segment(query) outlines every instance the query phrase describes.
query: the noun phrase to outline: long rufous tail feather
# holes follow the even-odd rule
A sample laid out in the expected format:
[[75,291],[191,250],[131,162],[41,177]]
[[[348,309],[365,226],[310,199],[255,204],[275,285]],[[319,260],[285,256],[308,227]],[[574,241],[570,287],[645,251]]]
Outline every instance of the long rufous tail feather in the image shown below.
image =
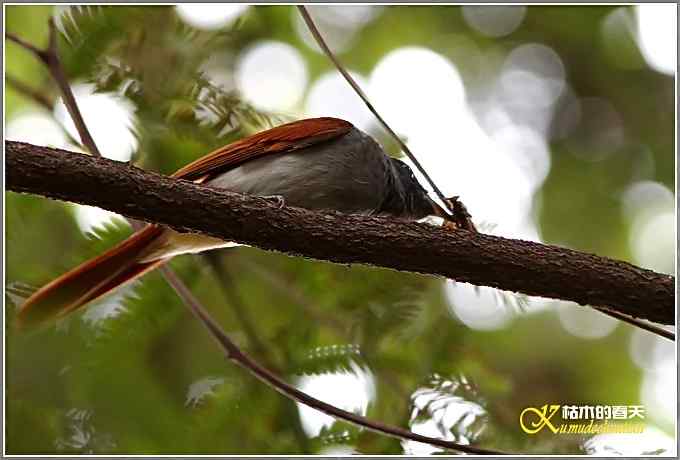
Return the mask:
[[148,262],[138,262],[139,258],[164,230],[154,224],[136,233],[126,240],[99,256],[84,263],[59,277],[41,288],[28,298],[21,307],[18,314],[18,321],[21,328],[40,325],[72,312],[123,284],[139,277],[162,264],[166,260],[159,260]]

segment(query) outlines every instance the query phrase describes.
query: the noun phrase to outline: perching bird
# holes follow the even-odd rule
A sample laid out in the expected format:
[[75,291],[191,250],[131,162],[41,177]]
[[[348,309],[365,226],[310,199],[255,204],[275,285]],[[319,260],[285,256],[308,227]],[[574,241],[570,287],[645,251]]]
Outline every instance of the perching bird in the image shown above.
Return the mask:
[[[406,164],[387,155],[376,141],[346,121],[334,118],[315,118],[288,123],[248,137],[223,147],[195,161],[176,172],[173,177],[253,195],[281,197],[286,205],[316,210],[334,210],[347,213],[391,216],[415,219],[436,215],[448,219],[448,215],[429,197]],[[149,225],[105,253],[77,267],[44,286],[27,299],[18,313],[21,325],[39,324],[64,315],[159,266],[175,255],[198,252],[230,245],[222,240],[194,233],[180,233],[160,225]],[[455,227],[475,231],[467,214],[448,221]]]

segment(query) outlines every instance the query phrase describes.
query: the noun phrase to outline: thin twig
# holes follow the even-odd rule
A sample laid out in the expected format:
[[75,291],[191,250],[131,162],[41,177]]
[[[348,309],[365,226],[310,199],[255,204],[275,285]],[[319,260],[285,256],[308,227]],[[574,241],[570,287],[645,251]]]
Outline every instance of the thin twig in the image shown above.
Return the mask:
[[9,40],[19,45],[27,50],[31,52],[39,59],[45,63],[45,51],[38,48],[14,34],[9,32],[5,32],[5,37]]
[[[22,81],[6,74],[6,82],[18,92],[31,99],[37,104],[41,106],[54,117],[53,108],[54,110],[54,101],[38,90],[31,87]],[[69,131],[65,129],[64,125],[59,124],[69,143],[82,148],[82,144],[71,135]]]
[[6,73],[6,81],[14,90],[30,99],[43,108],[50,112],[53,110],[54,103],[48,97],[36,89],[31,87],[23,82]]
[[217,323],[213,320],[194,296],[179,280],[174,273],[169,271],[167,267],[161,268],[169,282],[192,312],[211,332],[213,337],[222,348],[227,358],[269,386],[273,388],[285,396],[329,415],[378,433],[402,440],[407,439],[425,443],[461,452],[473,454],[481,454],[504,455],[503,452],[469,446],[417,434],[405,429],[384,424],[336,407],[312,397],[290,385],[264,367],[247,356],[230,340]]
[[605,307],[593,307],[597,310],[606,315],[652,333],[670,340],[675,341],[676,337],[675,333],[655,324],[645,321]]
[[455,208],[450,199],[446,198],[411,151],[406,144],[392,129],[374,107],[364,92],[349,73],[346,70],[328,46],[307,10],[302,4],[297,6],[304,21],[320,47],[342,75],[359,96],[368,108],[387,132],[394,138],[404,152],[429,183],[438,197],[447,207],[450,212],[455,215],[457,210]]
[[82,143],[89,152],[95,156],[101,156],[101,154],[95,143],[95,142],[86,126],[66,76],[60,60],[58,56],[56,30],[53,18],[50,18],[48,23],[49,31],[49,39],[46,62],[54,79],[58,85],[62,94],[63,101],[73,121],[80,136]]
[[102,156],[85,124],[85,123],[67,79],[62,65],[58,55],[56,28],[52,17],[48,21],[49,36],[47,49],[42,50],[11,33],[6,33],[5,37],[16,43],[32,53],[46,66],[61,92],[64,104],[68,111],[80,136],[82,145],[94,156]]
[[[208,330],[212,336],[222,348],[228,358],[272,388],[278,391],[283,395],[330,415],[383,434],[400,439],[408,439],[426,443],[461,452],[477,454],[504,454],[501,452],[468,446],[420,435],[398,427],[394,427],[380,423],[341,409],[312,397],[289,385],[277,376],[243,353],[227,336],[216,321],[211,317],[186,286],[168,266],[161,267],[162,274],[190,310]],[[47,65],[62,91],[62,96],[82,140],[93,156],[102,157],[87,128],[63,71],[56,48],[56,30],[53,19],[49,19],[50,34],[48,51],[42,51],[16,37],[11,39],[37,55]],[[138,224],[133,224],[133,228],[138,228]]]

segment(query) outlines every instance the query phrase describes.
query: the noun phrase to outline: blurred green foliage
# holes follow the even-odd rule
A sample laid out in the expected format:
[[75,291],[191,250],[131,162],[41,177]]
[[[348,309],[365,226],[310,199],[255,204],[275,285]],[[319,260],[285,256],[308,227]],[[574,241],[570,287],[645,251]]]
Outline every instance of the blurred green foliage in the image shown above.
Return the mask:
[[[232,454],[318,453],[335,444],[348,444],[361,453],[403,453],[400,443],[338,422],[311,438],[304,431],[296,405],[229,363],[156,272],[145,277],[126,293],[123,313],[92,324],[81,314],[65,319],[55,327],[24,335],[12,327],[20,296],[119,241],[131,231],[120,221],[85,237],[77,227],[71,205],[6,192],[6,333],[7,453]],[[542,435],[528,438],[516,423],[522,408],[550,403],[638,404],[642,374],[628,356],[631,327],[622,324],[603,340],[584,340],[564,332],[554,312],[520,315],[506,328],[489,333],[465,327],[450,314],[441,279],[361,266],[340,266],[241,247],[206,256],[185,256],[172,261],[172,265],[240,347],[293,383],[302,375],[352,369],[352,362],[371,370],[377,393],[367,412],[372,419],[408,427],[414,390],[430,385],[434,374],[453,380],[463,375],[474,391],[454,394],[480,405],[486,411],[485,428],[474,442],[480,446],[529,453],[577,453],[585,439]],[[674,190],[673,79],[639,65],[627,70],[613,65],[611,46],[601,46],[600,25],[611,7],[530,7],[522,25],[509,36],[496,39],[482,36],[466,25],[459,7],[397,7],[389,7],[361,30],[341,58],[350,67],[366,74],[386,52],[405,45],[424,45],[456,61],[465,83],[476,80],[480,68],[456,58],[460,40],[472,41],[482,53],[503,54],[522,42],[538,42],[554,48],[564,62],[569,82],[576,93],[609,100],[622,115],[627,144],[601,162],[590,162],[570,154],[565,141],[552,142],[550,174],[533,201],[543,240],[629,261],[629,227],[616,194],[634,180],[642,146],[650,153],[656,167],[648,177]],[[235,93],[215,87],[200,73],[200,65],[215,52],[236,53],[259,40],[279,40],[297,47],[308,65],[311,81],[332,67],[325,57],[305,46],[292,25],[293,6],[252,7],[233,25],[219,31],[199,31],[181,22],[172,7],[75,7],[61,17],[66,36],[61,35],[59,48],[70,80],[94,82],[102,91],[119,91],[133,102],[138,120],[133,129],[140,144],[134,160],[144,167],[168,173],[212,149],[286,117],[257,111]],[[53,8],[37,6],[7,6],[5,27],[37,45],[46,43],[46,22]],[[43,67],[15,44],[6,44],[7,72],[55,99],[59,93]],[[7,84],[6,115],[9,121],[34,104]],[[196,399],[189,398],[189,387],[208,378],[213,387]],[[620,47],[627,62],[641,59],[634,48]],[[199,107],[213,112],[210,124],[195,118]]]

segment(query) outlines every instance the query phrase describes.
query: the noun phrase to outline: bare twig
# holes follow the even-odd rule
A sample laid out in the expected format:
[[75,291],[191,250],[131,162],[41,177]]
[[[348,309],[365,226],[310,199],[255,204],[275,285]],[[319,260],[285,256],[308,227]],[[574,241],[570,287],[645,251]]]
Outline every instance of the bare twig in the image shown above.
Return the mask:
[[243,353],[228,337],[219,326],[209,315],[193,295],[179,280],[174,273],[163,267],[161,269],[169,282],[192,312],[211,332],[212,337],[216,340],[225,353],[227,358],[269,386],[273,388],[285,396],[329,415],[378,433],[402,440],[407,439],[425,443],[456,451],[473,454],[480,454],[503,455],[503,452],[463,445],[452,442],[420,435],[399,427],[390,426],[338,408],[315,398],[293,387]]
[[[42,107],[54,117],[53,108],[54,110],[54,101],[40,91],[9,75],[6,75],[6,82],[17,91],[33,101]],[[74,139],[70,133],[64,126],[60,124],[61,129],[69,142],[75,146],[83,147],[82,145],[78,140]]]
[[36,47],[30,43],[25,41],[16,35],[7,31],[4,36],[9,40],[17,44],[22,47],[31,52],[42,61],[45,62],[46,58],[45,57],[46,52]]
[[676,337],[675,333],[655,324],[645,321],[605,307],[595,307],[595,309],[606,315],[652,333],[670,340],[675,341]]
[[297,7],[302,17],[313,36],[321,48],[349,84],[355,91],[382,126],[395,140],[428,182],[438,197],[446,206],[453,216],[465,221],[470,217],[466,209],[458,197],[446,198],[411,151],[406,144],[392,129],[374,107],[367,96],[358,84],[340,62],[328,46],[305,6],[299,4]]
[[40,49],[11,33],[6,33],[6,38],[16,43],[34,54],[47,68],[60,89],[64,103],[75,125],[81,139],[82,145],[94,156],[102,156],[96,145],[89,131],[86,126],[69,84],[62,65],[58,55],[56,29],[53,18],[50,18],[48,22],[49,34],[48,47],[44,50]]
[[8,74],[5,77],[8,84],[19,93],[27,97],[46,110],[50,112],[52,111],[54,104],[48,97],[36,89],[31,87],[19,80]]
[[[231,341],[218,324],[207,312],[184,284],[169,267],[165,266],[160,269],[166,280],[177,293],[185,305],[202,323],[221,347],[229,359],[283,395],[330,415],[379,433],[400,439],[408,439],[426,443],[461,452],[479,454],[503,454],[502,452],[469,446],[420,435],[402,428],[389,426],[343,410],[312,397],[287,384],[277,376],[246,355]],[[94,156],[102,157],[86,126],[62,68],[57,52],[56,37],[56,30],[53,19],[49,19],[49,42],[47,51],[40,50],[15,36],[8,37],[36,55],[46,64],[61,90],[64,102],[75,124],[83,143]],[[139,224],[133,223],[133,227],[139,229]]]

